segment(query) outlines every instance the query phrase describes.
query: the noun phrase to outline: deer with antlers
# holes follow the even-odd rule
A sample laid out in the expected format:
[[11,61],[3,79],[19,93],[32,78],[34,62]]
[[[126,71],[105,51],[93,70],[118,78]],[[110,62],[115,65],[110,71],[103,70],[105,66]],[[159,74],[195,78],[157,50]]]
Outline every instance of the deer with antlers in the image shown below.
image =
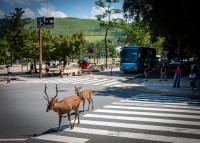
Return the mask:
[[83,102],[83,113],[84,111],[84,107],[86,98],[88,101],[88,109],[89,111],[90,102],[92,102],[92,110],[93,108],[94,110],[93,105],[92,90],[91,89],[87,89],[80,92],[80,90],[82,87],[83,86],[80,87],[76,87],[75,85],[75,94],[76,94],[80,97]]
[[[54,99],[57,97],[58,93],[58,88],[56,83],[56,93],[55,97],[54,97],[50,99],[49,100],[49,96],[47,94],[46,90],[47,88],[45,83],[45,88],[44,93],[46,94],[46,98],[44,95],[44,97],[48,102],[46,112],[51,111],[49,110],[53,110],[53,111],[58,113],[59,117],[59,124],[57,132],[61,131],[60,130],[60,123],[61,125],[62,116],[63,114],[67,114],[68,115],[68,119],[70,123],[71,129],[75,128],[74,127],[74,125],[77,117],[78,115],[78,124],[80,124],[79,113],[79,106],[81,102],[81,98],[75,95],[76,96],[70,96],[61,100],[62,101],[58,101],[58,99]],[[74,122],[72,125],[71,122],[70,117],[70,113],[73,109],[75,112],[75,117]]]

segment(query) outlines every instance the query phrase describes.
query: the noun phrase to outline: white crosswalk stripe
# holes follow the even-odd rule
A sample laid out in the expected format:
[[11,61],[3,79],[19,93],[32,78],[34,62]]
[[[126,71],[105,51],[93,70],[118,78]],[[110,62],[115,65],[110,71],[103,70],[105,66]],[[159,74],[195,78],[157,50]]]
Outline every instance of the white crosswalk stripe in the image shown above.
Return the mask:
[[[141,140],[141,142],[160,142],[167,143],[165,142],[176,143],[199,143],[200,139],[200,100],[196,100],[185,97],[164,96],[149,94],[138,94],[138,95],[125,99],[114,102],[109,105],[105,105],[103,108],[94,110],[93,112],[87,113],[87,112],[81,117],[80,121],[80,125],[71,130],[68,126],[61,130],[75,135],[80,134],[84,134],[95,135],[119,138],[123,138],[123,141],[126,142],[126,138],[129,139],[137,140]],[[84,142],[91,141],[88,135],[87,138],[78,138],[74,137],[73,140],[75,142]],[[39,138],[34,138],[44,140],[48,138],[60,138],[58,137],[47,137],[41,134]],[[99,142],[107,142],[103,137]],[[53,130],[57,130],[56,126]]]
[[23,81],[23,83],[57,83],[66,84],[64,83],[73,84],[84,84],[95,85],[110,86],[117,87],[121,87],[123,83],[121,83],[115,79],[109,79],[103,78],[105,79],[99,78],[74,78],[68,77],[70,78],[65,78],[49,79],[45,79],[41,80],[37,79],[35,80]]

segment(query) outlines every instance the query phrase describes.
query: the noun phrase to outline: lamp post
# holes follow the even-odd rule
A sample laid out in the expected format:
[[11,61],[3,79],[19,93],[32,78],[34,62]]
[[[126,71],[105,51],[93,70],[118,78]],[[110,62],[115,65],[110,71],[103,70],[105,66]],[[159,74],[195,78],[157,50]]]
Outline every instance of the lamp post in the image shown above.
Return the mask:
[[8,52],[6,52],[7,60],[7,66],[6,64],[7,72],[7,83],[10,83],[9,73],[10,71],[10,66],[8,60],[11,54]]

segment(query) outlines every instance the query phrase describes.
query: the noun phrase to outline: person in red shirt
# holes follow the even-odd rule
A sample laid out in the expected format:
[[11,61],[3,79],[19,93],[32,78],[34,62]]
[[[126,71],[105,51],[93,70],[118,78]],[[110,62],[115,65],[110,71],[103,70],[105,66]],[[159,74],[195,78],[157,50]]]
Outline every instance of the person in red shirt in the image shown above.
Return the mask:
[[174,79],[174,83],[173,88],[178,87],[179,89],[180,85],[180,80],[182,72],[181,67],[180,69],[180,65],[178,65],[175,71]]

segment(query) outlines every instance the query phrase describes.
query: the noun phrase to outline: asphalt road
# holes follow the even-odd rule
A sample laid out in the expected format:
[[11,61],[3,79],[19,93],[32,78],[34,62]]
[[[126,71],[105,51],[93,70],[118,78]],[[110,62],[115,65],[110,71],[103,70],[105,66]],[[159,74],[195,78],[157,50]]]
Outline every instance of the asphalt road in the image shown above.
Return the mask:
[[[46,113],[47,102],[44,98],[44,91],[45,83],[23,83],[4,84],[0,86],[0,118],[0,142],[20,142],[41,143],[45,142],[49,143],[56,142],[64,142],[71,143],[75,142],[82,143],[86,142],[91,143],[97,142],[100,143],[120,143],[122,142],[131,143],[135,142],[140,143],[147,143],[170,142],[181,143],[185,142],[190,143],[199,143],[200,139],[200,101],[184,97],[168,96],[168,97],[146,92],[131,91],[127,90],[122,87],[106,86],[103,84],[92,85],[86,84],[76,84],[72,82],[64,83],[57,83],[58,87],[58,96],[59,100],[71,95],[74,95],[74,86],[83,86],[83,90],[89,88],[93,90],[94,106],[94,110],[82,112],[82,103],[80,106],[80,125],[76,124],[72,131],[69,127],[67,116],[64,116],[61,124],[61,131],[58,133],[56,132],[58,124],[58,115],[54,111]],[[54,97],[56,93],[55,83],[47,83],[47,92],[50,97]],[[74,115],[72,111],[71,119],[74,120]],[[86,102],[85,109],[87,106],[87,100]]]

